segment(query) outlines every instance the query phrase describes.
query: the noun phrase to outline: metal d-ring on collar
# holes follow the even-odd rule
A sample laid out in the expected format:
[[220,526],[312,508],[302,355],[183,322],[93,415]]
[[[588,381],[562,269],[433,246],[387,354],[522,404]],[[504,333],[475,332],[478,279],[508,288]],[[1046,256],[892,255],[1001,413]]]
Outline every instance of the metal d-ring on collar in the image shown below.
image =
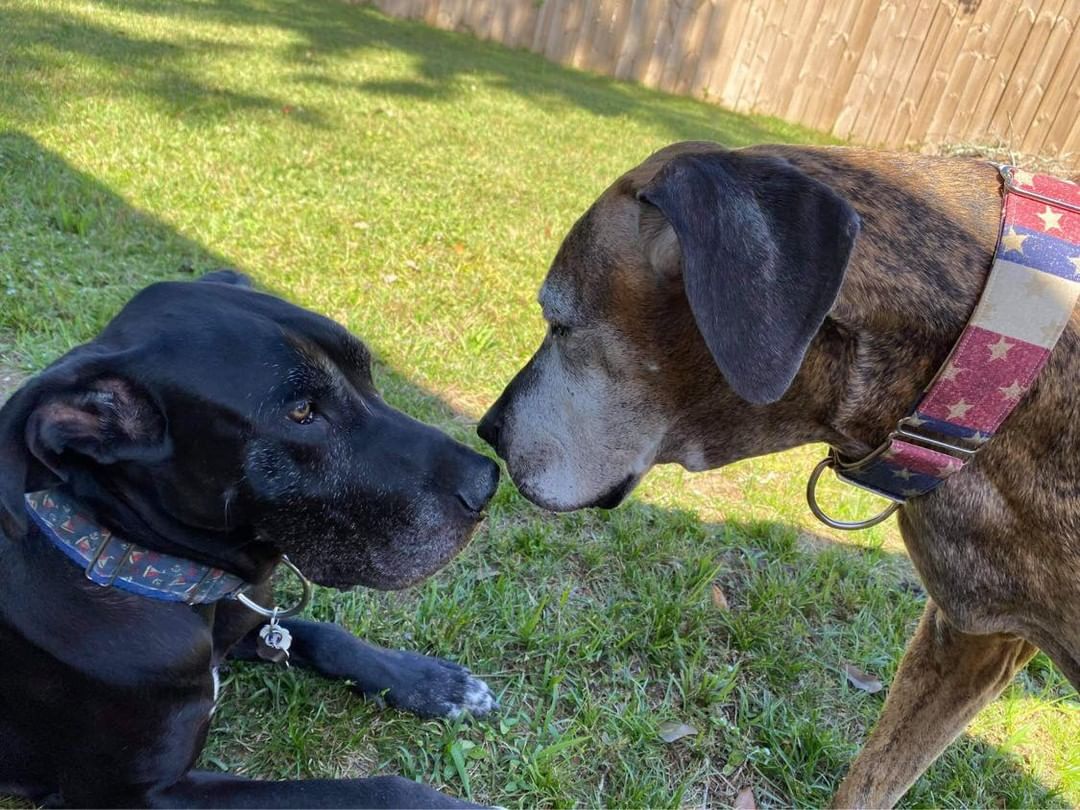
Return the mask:
[[290,617],[300,612],[309,604],[312,592],[312,584],[303,574],[284,554],[279,561],[299,579],[303,589],[301,597],[298,603],[291,607],[284,609],[277,607],[267,608],[251,600],[244,592],[247,588],[235,594],[235,599],[252,611],[262,616],[275,620]]
[[816,499],[816,489],[820,478],[825,469],[839,469],[859,467],[875,458],[887,448],[887,444],[855,463],[845,463],[834,449],[830,450],[830,454],[817,464],[809,477],[806,494],[809,507],[816,518],[831,528],[848,531],[865,529],[882,523],[896,512],[902,504],[898,501],[891,504],[878,514],[867,519],[856,521],[843,521],[835,519],[824,512]]

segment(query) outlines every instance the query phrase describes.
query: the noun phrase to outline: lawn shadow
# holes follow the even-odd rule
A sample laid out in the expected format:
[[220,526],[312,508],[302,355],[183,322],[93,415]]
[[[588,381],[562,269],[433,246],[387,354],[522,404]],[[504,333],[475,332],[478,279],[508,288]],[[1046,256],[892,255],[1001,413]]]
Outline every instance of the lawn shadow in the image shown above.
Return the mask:
[[[807,677],[833,679],[836,706],[857,698],[867,707],[847,726],[859,738],[881,699],[851,693],[839,673],[840,659],[823,660],[816,652],[824,632],[848,619],[860,628],[850,655],[886,676],[898,656],[898,642],[918,613],[921,591],[905,581],[903,555],[846,548],[826,538],[814,538],[812,555],[800,546],[800,531],[783,523],[703,523],[693,512],[634,501],[614,513],[588,512],[556,519],[524,503],[504,480],[488,528],[465,555],[414,600],[432,599],[437,614],[452,614],[457,593],[504,588],[519,592],[545,587],[546,561],[562,553],[535,526],[541,524],[579,543],[569,554],[580,588],[565,599],[589,599],[588,584],[600,571],[614,572],[630,595],[610,604],[597,596],[591,608],[605,622],[605,610],[634,611],[645,571],[658,561],[653,535],[699,537],[707,576],[726,592],[731,608],[716,643],[728,647],[746,678],[724,700],[777,722],[757,722],[752,750],[784,751],[787,758],[749,763],[716,778],[715,798],[738,772],[769,781],[779,802],[799,794],[798,780],[812,778],[822,783],[821,797],[834,787],[854,746],[839,728],[816,729],[815,721],[764,697],[797,690]],[[31,372],[79,341],[88,340],[135,291],[152,281],[187,278],[234,262],[126,202],[123,197],[21,133],[0,134],[0,348],[0,367]],[[390,402],[478,447],[470,415],[457,411],[441,397],[410,382],[407,371],[379,365],[377,377]],[[995,779],[1042,805],[1057,799],[1014,755],[967,737],[954,767],[966,767],[966,756],[992,771]],[[861,578],[895,575],[894,604],[880,616],[868,616],[857,602]],[[519,678],[534,695],[508,695],[506,705],[542,701],[548,678],[542,653]],[[316,603],[333,618],[342,600],[361,599],[366,607],[392,603],[394,597],[323,594]],[[950,765],[941,762],[915,791],[949,790]],[[327,720],[321,708],[309,722],[338,722],[327,731],[359,745],[349,717]],[[498,767],[476,798],[513,802],[505,793]],[[276,775],[247,745],[238,759],[251,775]],[[234,688],[220,716],[239,717],[249,700]],[[484,554],[505,561],[505,573],[492,577],[474,564]],[[486,630],[494,637],[520,634],[521,626],[509,620]],[[654,653],[646,633],[633,655],[647,668]],[[595,662],[581,661],[581,671],[559,675],[589,684]],[[363,766],[383,770],[393,761],[412,776],[432,777],[386,757]],[[455,655],[453,634],[430,639],[433,649]],[[398,643],[419,644],[427,633],[439,636],[440,624],[407,639],[393,636]],[[671,748],[671,767],[702,768]],[[16,338],[23,347],[31,335],[36,348],[15,358],[11,353]],[[602,763],[572,761],[565,766],[593,773]],[[677,635],[682,619],[678,610],[668,610],[666,620]],[[217,745],[210,767],[223,760],[229,741]],[[671,576],[678,582],[687,568],[674,559]],[[632,691],[641,678],[628,669],[625,689]],[[266,711],[251,722],[284,722]],[[807,582],[830,590],[807,597]],[[39,262],[41,250],[51,258],[48,276]],[[315,691],[314,681],[288,681]],[[558,603],[558,587],[543,598]],[[553,724],[554,701],[548,713],[545,729]],[[88,251],[95,257],[93,268],[84,266]],[[1027,688],[1040,695],[1037,679]]]
[[[126,13],[210,21],[239,29],[271,27],[286,35],[277,49],[277,60],[295,69],[290,79],[298,85],[329,86],[342,93],[389,94],[412,100],[445,99],[465,93],[476,80],[513,93],[551,113],[573,106],[603,117],[620,117],[658,127],[669,139],[707,138],[734,145],[776,140],[778,122],[750,118],[713,106],[673,97],[609,78],[560,66],[540,56],[414,22],[390,18],[371,7],[354,3],[292,0],[264,3],[254,0],[130,0],[122,5]],[[91,92],[143,95],[170,114],[197,124],[217,120],[236,110],[293,108],[313,126],[328,126],[326,115],[311,104],[259,93],[239,92],[220,87],[198,72],[200,58],[243,50],[249,46],[206,39],[187,39],[182,44],[156,39],[140,39],[95,23],[86,15],[74,20],[59,11],[8,9],[3,12],[9,41],[0,59],[17,86],[38,87],[44,74],[69,69],[77,57],[110,67],[110,87],[91,87]],[[419,76],[397,80],[341,80],[320,73],[320,64],[333,59],[361,59],[368,53],[389,51],[408,53]],[[30,117],[52,102],[46,95],[32,101],[9,97],[10,113]]]
[[[138,95],[169,116],[197,126],[212,123],[244,111],[290,112],[291,120],[318,128],[325,125],[318,111],[299,107],[293,100],[258,92],[245,92],[218,86],[213,78],[200,75],[200,63],[211,58],[236,56],[250,49],[247,45],[204,38],[186,37],[179,41],[138,37],[95,21],[91,14],[75,15],[42,6],[32,8],[7,6],[0,14],[0,22],[6,34],[0,44],[0,61],[9,87],[20,88],[20,93],[0,93],[0,112],[14,121],[45,118],[56,97],[54,86],[82,84],[84,91],[107,105],[111,96]],[[106,69],[86,76],[87,66]]]

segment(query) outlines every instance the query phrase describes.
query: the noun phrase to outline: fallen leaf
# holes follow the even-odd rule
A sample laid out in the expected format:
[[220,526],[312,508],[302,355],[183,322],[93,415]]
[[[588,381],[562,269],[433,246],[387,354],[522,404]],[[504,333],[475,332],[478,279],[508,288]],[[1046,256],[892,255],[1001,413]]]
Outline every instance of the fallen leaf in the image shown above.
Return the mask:
[[733,804],[734,810],[757,810],[756,800],[753,791],[752,787],[746,787],[739,791]]
[[719,586],[714,583],[712,585],[712,602],[715,607],[720,610],[730,610],[729,604],[723,591]]
[[659,735],[661,739],[668,743],[672,743],[684,737],[698,734],[695,728],[686,724],[673,721],[665,721],[659,725]]
[[857,688],[869,694],[874,694],[881,691],[883,688],[881,681],[874,676],[863,671],[857,667],[851,664],[845,664],[844,669],[848,682]]
[[465,248],[464,244],[460,243],[456,243],[451,247],[455,253],[459,255],[463,254],[465,252]]

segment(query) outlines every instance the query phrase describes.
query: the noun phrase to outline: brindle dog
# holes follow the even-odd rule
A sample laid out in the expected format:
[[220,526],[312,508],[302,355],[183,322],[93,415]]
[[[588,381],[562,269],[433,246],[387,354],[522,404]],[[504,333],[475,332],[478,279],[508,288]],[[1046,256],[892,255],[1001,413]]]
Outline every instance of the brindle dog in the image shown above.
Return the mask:
[[[944,362],[970,315],[987,279],[1001,222],[1002,188],[997,170],[990,163],[848,149],[766,146],[730,151],[709,143],[681,143],[663,149],[616,181],[574,226],[558,253],[539,296],[550,329],[540,348],[483,419],[479,433],[499,451],[521,491],[539,505],[559,511],[618,504],[653,464],[674,462],[694,472],[811,442],[826,442],[848,457],[862,457],[881,443]],[[893,805],[922,772],[1041,647],[1076,687],[1080,684],[1080,402],[1074,383],[1080,373],[1080,320],[1073,318],[1033,388],[974,462],[935,491],[907,503],[898,514],[902,535],[931,599],[892,684],[881,718],[834,800],[839,807]]]

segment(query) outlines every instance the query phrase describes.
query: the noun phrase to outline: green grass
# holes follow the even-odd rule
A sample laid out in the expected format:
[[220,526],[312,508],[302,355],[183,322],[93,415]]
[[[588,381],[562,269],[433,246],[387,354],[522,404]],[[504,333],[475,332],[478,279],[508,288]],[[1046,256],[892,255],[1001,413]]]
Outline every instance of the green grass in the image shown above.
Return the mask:
[[[328,0],[132,0],[123,3],[15,1],[0,6],[0,379],[34,370],[95,332],[140,285],[228,264],[251,273],[261,285],[335,317],[366,338],[381,360],[376,374],[390,401],[478,446],[471,425],[540,339],[544,329],[533,297],[562,234],[606,184],[655,149],[677,139],[704,138],[731,144],[816,138],[806,131],[552,66],[537,57],[387,18],[365,7]],[[396,594],[319,592],[310,615],[338,621],[371,641],[453,657],[487,677],[501,695],[503,710],[490,720],[472,723],[423,722],[355,700],[343,688],[299,671],[237,665],[227,678],[203,765],[259,776],[341,776],[396,771],[471,797],[508,806],[728,804],[740,788],[752,785],[760,805],[820,805],[833,791],[883,702],[846,687],[840,667],[850,661],[889,680],[924,601],[892,524],[858,535],[830,535],[808,517],[801,488],[818,451],[811,448],[702,475],[657,469],[624,509],[554,517],[527,504],[504,481],[485,528],[461,558],[418,589]],[[909,806],[1080,805],[1080,703],[1041,655],[908,794]],[[689,723],[699,732],[668,746],[656,728],[669,719]],[[871,509],[870,498],[832,489],[846,515]],[[713,584],[726,593],[730,611],[713,604]]]

